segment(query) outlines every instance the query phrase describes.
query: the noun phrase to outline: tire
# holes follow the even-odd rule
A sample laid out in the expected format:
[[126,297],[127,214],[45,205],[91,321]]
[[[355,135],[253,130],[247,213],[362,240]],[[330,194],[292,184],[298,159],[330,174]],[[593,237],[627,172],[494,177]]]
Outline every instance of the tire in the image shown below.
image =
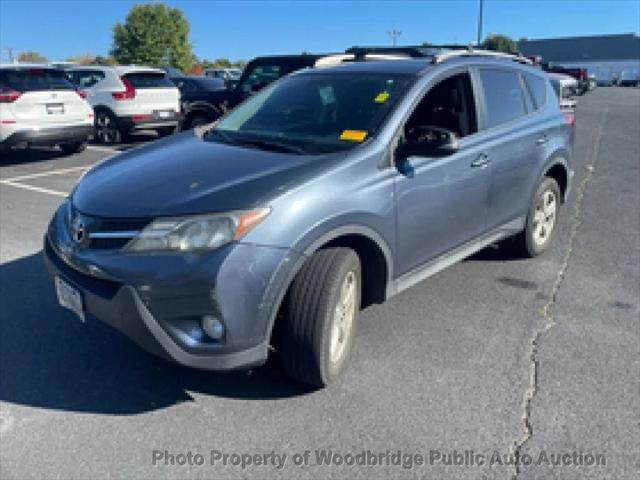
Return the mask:
[[555,179],[549,177],[545,177],[538,186],[529,207],[525,228],[516,238],[516,246],[519,252],[524,256],[532,258],[542,254],[549,249],[552,242],[558,221],[559,212],[561,203],[561,195],[559,186]]
[[295,278],[288,293],[285,314],[280,320],[284,323],[279,331],[281,336],[279,344],[283,367],[289,377],[304,383],[322,387],[327,385],[336,379],[344,369],[351,350],[360,307],[361,291],[361,266],[357,254],[349,248],[328,248],[317,252],[307,261]]
[[87,145],[87,141],[86,140],[79,142],[65,143],[58,145],[64,154],[69,155],[80,153],[86,149]]
[[172,126],[173,127],[165,127],[159,128],[156,130],[159,136],[162,137],[171,135],[176,132],[176,127]]
[[94,137],[97,142],[104,144],[117,144],[122,141],[123,133],[120,128],[115,117],[109,112],[105,110],[98,110],[95,114],[95,130]]

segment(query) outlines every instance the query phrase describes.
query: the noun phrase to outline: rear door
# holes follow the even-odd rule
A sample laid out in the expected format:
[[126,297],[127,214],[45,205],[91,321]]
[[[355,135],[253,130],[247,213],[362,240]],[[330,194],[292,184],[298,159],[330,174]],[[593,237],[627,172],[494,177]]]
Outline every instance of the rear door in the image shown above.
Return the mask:
[[536,166],[547,139],[544,116],[536,115],[536,108],[518,69],[491,66],[478,68],[480,91],[484,105],[481,125],[483,136],[492,164],[491,184],[487,216],[487,229],[492,229],[525,216],[528,207],[531,181],[535,176]]
[[173,116],[171,114],[179,111],[180,94],[178,89],[172,81],[168,78],[164,72],[150,71],[136,71],[122,76],[122,80],[129,82],[135,90],[134,102],[137,110],[141,113],[156,113],[161,119],[163,115]]
[[20,94],[15,100],[9,103],[3,103],[3,108],[7,109],[10,116],[14,117],[19,124],[27,127],[34,126],[53,126],[81,122],[86,119],[87,107],[85,100],[80,96],[75,87],[66,77],[63,71],[49,68],[34,67],[33,68],[4,69],[0,71],[0,89],[4,91],[12,91]]

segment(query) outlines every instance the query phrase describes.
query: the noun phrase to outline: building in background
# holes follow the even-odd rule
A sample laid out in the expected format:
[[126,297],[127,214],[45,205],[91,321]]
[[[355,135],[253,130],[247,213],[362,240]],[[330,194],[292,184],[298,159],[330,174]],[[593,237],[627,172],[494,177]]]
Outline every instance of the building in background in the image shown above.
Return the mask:
[[525,39],[519,41],[518,46],[521,53],[527,56],[541,56],[543,62],[553,66],[560,66],[570,68],[586,68],[588,73],[596,76],[598,84],[606,85],[623,80],[628,80],[638,82],[640,78],[640,36],[633,34],[619,34],[615,35],[602,35],[531,40]]

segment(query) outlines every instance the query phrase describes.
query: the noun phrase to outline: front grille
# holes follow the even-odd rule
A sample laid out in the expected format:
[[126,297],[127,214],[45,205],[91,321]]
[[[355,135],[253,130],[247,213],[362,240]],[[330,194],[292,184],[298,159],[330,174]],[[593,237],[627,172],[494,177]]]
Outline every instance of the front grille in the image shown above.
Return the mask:
[[86,215],[72,208],[69,226],[71,238],[74,238],[74,231],[78,225],[82,225],[83,231],[82,239],[78,243],[79,247],[85,249],[119,249],[123,247],[139,232],[150,223],[151,220],[147,218],[103,218]]

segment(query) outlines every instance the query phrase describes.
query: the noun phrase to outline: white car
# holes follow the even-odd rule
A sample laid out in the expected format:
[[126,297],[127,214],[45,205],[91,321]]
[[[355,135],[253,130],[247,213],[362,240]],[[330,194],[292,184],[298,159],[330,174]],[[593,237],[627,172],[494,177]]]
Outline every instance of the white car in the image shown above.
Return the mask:
[[79,88],[87,92],[87,99],[94,109],[95,115],[95,139],[104,144],[118,143],[130,132],[136,130],[156,130],[161,136],[174,132],[180,120],[180,92],[163,70],[149,67],[135,66],[81,66],[66,69],[67,76]]
[[559,104],[562,111],[569,111],[575,109],[577,104],[576,95],[579,88],[578,82],[575,78],[568,75],[556,73],[548,73],[549,78],[558,98]]
[[76,153],[85,149],[88,138],[94,133],[94,111],[85,99],[85,93],[74,86],[65,76],[64,71],[45,65],[10,64],[0,66],[0,150],[15,147],[28,147],[34,145],[57,145],[67,154]]

